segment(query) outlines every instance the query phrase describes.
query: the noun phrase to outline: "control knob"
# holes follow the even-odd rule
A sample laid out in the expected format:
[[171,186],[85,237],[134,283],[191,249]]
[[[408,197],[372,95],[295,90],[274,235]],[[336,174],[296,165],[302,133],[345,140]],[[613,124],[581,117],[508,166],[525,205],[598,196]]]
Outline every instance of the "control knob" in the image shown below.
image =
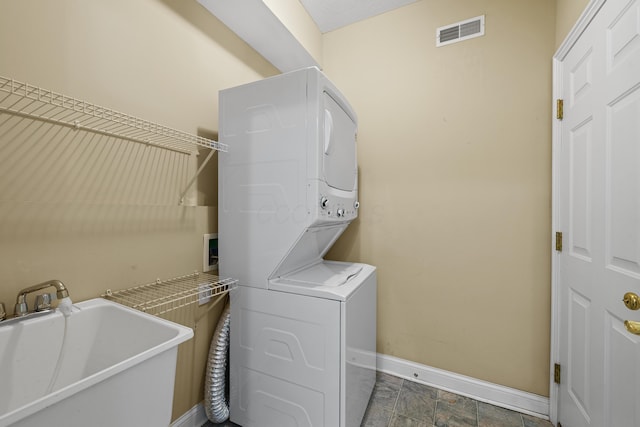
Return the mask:
[[322,197],[320,203],[321,208],[325,210],[328,205],[328,199],[326,197]]
[[345,209],[340,208],[338,209],[337,210],[337,216],[339,217],[343,217],[345,213],[344,210]]

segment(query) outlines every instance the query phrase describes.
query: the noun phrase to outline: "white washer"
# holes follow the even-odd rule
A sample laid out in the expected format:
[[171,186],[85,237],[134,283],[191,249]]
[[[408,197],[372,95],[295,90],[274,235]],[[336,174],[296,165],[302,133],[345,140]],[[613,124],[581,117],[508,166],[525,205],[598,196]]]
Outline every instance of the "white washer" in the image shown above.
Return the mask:
[[357,214],[356,115],[346,100],[329,80],[316,68],[307,68],[220,92],[220,141],[228,145],[228,152],[219,154],[219,267],[221,276],[238,278],[239,285],[231,294],[230,398],[231,420],[245,427],[322,426],[359,426],[375,382],[376,330],[376,268],[365,264],[324,261],[322,257]]

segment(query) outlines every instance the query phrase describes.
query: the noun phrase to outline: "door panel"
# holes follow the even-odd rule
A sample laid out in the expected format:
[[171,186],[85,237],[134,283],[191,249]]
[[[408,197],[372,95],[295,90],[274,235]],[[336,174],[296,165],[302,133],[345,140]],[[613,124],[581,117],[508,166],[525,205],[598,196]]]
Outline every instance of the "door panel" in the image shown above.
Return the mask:
[[629,409],[633,409],[639,392],[639,380],[636,361],[640,358],[639,345],[639,337],[629,334],[623,326],[623,320],[607,312],[605,322],[605,373],[604,377],[609,379],[605,384],[605,396],[617,396],[617,398],[605,400],[605,425],[609,426],[630,427],[638,427],[634,420],[640,419],[637,412],[629,417]]
[[569,53],[564,62],[563,86],[566,91],[565,112],[562,124],[561,155],[559,172],[560,190],[559,223],[566,249],[560,255],[558,264],[561,292],[560,345],[560,361],[563,371],[559,396],[559,421],[566,426],[600,426],[594,421],[593,388],[594,378],[592,374],[594,341],[598,338],[598,325],[594,321],[594,311],[599,309],[593,300],[595,294],[598,250],[597,219],[593,207],[599,189],[597,177],[593,172],[600,158],[593,155],[599,140],[598,133],[601,129],[600,116],[592,107],[598,95],[598,82],[602,80],[604,70],[601,59],[603,55],[602,48],[589,37],[582,37]]
[[607,193],[609,199],[605,209],[608,217],[606,234],[607,260],[608,266],[623,274],[627,274],[633,277],[640,277],[640,211],[636,195],[640,193],[640,170],[638,166],[640,131],[638,120],[640,116],[640,90],[636,89],[630,93],[625,94],[611,105],[607,106],[608,152],[607,179]]
[[579,59],[570,72],[570,106],[574,107],[580,102],[582,97],[586,96],[591,94],[591,89],[593,85],[593,77],[592,73],[593,59],[593,53],[592,49],[589,49],[585,52],[583,57]]
[[590,420],[590,376],[588,375],[590,363],[589,352],[590,335],[589,319],[591,302],[571,288],[570,292],[569,319],[569,336],[568,347],[569,358],[567,381],[569,395],[584,419]]
[[592,238],[591,234],[592,226],[590,211],[588,207],[591,203],[590,198],[592,193],[590,175],[592,168],[591,158],[592,136],[592,120],[589,116],[586,121],[570,132],[570,184],[570,223],[571,229],[569,234],[571,255],[582,259],[587,262],[591,262],[591,250]]
[[640,48],[640,18],[638,14],[638,1],[631,1],[626,4],[611,21],[607,29],[607,61],[608,69],[612,70],[621,66],[628,60],[632,61],[637,60],[637,52]]
[[564,426],[579,427],[640,427],[640,337],[629,333],[624,327],[624,319],[640,321],[640,312],[629,311],[621,301],[628,290],[640,294],[640,0],[607,0],[563,61],[563,86],[566,98],[557,173],[559,196],[558,223],[567,243],[567,249],[559,254],[557,267],[560,293],[560,362],[564,373],[559,389],[558,419]]

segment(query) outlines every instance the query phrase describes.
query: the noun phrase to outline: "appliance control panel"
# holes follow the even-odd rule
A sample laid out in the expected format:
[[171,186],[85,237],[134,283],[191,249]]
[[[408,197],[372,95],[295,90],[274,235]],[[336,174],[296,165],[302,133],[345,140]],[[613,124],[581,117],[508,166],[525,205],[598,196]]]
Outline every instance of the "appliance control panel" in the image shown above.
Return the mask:
[[319,201],[320,211],[320,217],[325,219],[340,220],[351,220],[357,218],[357,211],[359,207],[359,201],[354,201],[352,197],[346,197],[346,198],[334,195],[328,195],[326,196],[322,195]]

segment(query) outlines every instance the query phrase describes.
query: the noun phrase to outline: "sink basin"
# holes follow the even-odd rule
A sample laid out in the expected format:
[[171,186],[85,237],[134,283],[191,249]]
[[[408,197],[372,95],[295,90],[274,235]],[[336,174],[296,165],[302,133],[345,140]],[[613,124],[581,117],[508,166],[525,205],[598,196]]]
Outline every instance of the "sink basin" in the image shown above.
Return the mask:
[[177,351],[177,346],[194,335],[191,329],[141,312],[101,298],[76,303],[72,313],[67,319],[59,312],[0,326],[0,426],[22,427],[39,425],[92,426],[168,426],[170,422]]

